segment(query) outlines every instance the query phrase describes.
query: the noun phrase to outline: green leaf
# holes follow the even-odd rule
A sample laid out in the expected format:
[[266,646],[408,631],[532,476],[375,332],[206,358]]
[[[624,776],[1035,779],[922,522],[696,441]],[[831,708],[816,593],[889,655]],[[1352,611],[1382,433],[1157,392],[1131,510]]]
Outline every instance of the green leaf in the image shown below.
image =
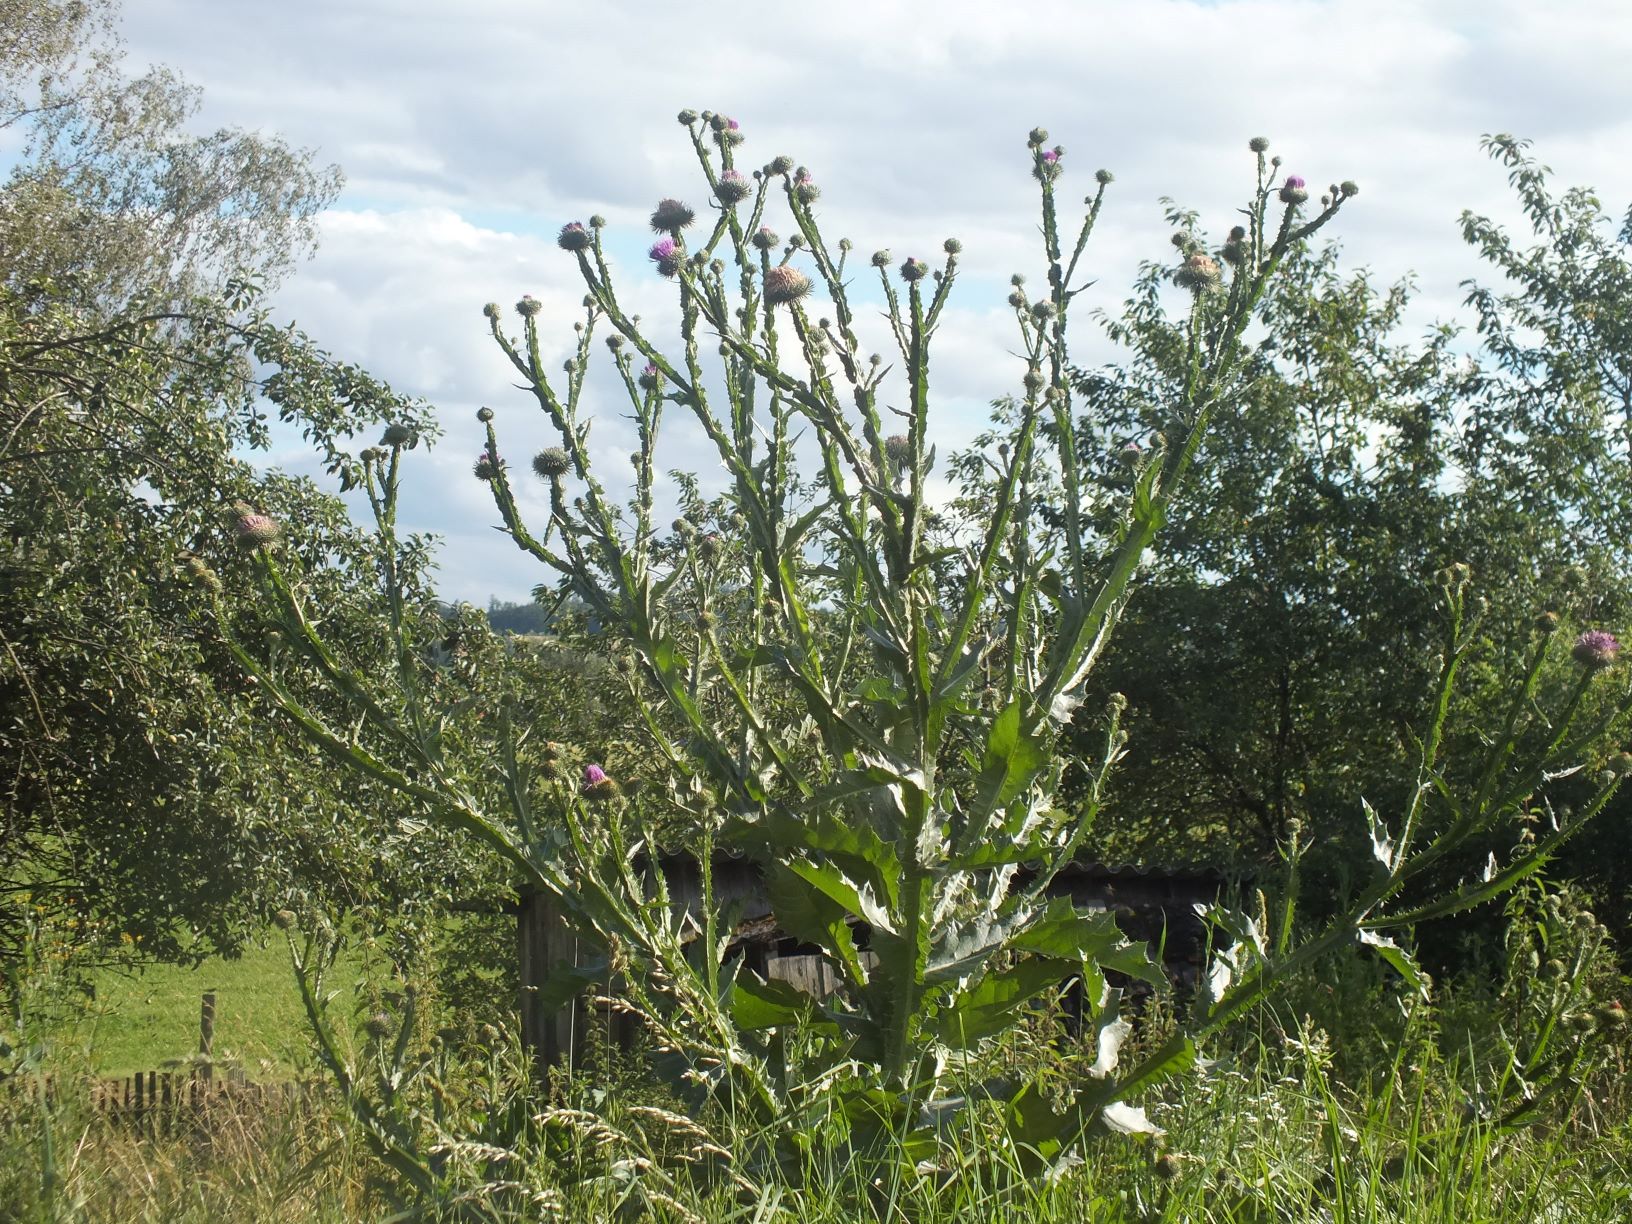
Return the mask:
[[767,898],[780,925],[792,935],[806,942],[817,944],[844,969],[853,984],[862,985],[868,981],[868,974],[860,959],[848,921],[850,914],[843,905],[783,864],[771,867],[766,883]]
[[1007,807],[1030,783],[1047,760],[1046,746],[1036,734],[1023,727],[1021,705],[1018,698],[1008,704],[993,722],[987,739],[976,789],[975,813],[985,814]]
[[938,1018],[938,1030],[942,1041],[952,1049],[966,1049],[1013,1026],[1020,1010],[1042,995],[1059,990],[1071,972],[1070,966],[1047,958],[1033,957],[1024,959],[1001,971],[987,974],[969,988],[954,995]]
[[823,1014],[819,1000],[782,980],[762,981],[750,974],[743,974],[734,984],[731,999],[731,1013],[736,1026],[743,1031],[751,1031],[804,1024],[808,1030],[835,1036],[839,1030],[837,1024]]
[[532,989],[538,1004],[546,1014],[553,1014],[593,985],[606,983],[610,970],[610,962],[604,956],[576,966],[563,960],[551,967],[542,985]]
[[1374,931],[1362,929],[1358,933],[1359,943],[1375,949],[1378,955],[1388,964],[1425,1000],[1428,996],[1428,983],[1412,956],[1390,938],[1381,935]]
[[1089,961],[1156,985],[1165,983],[1164,971],[1149,957],[1147,945],[1132,943],[1125,938],[1110,911],[1077,910],[1068,898],[1054,898],[1040,917],[1015,935],[1009,945],[1012,949],[1078,962]]

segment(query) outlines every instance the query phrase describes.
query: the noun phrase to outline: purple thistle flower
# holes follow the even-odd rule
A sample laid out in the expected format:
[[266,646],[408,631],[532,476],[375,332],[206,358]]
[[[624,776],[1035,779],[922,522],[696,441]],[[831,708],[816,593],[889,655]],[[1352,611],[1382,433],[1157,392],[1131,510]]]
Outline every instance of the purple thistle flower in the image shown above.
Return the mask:
[[1279,197],[1282,202],[1289,204],[1298,204],[1304,202],[1308,197],[1304,179],[1296,175],[1288,175],[1279,193]]
[[559,247],[564,250],[575,252],[586,250],[592,245],[593,239],[591,234],[581,222],[574,221],[563,226],[559,233],[557,241]]
[[657,242],[648,250],[649,258],[654,261],[660,274],[666,277],[673,277],[679,272],[682,253],[680,247],[672,237],[664,237]]
[[1059,147],[1038,151],[1038,159],[1033,167],[1033,176],[1041,183],[1048,183],[1058,178],[1063,170],[1061,163],[1062,152]]
[[815,182],[809,170],[801,166],[797,170],[793,178],[793,194],[802,203],[809,204],[814,202],[820,195],[820,188]]
[[492,451],[485,449],[479,453],[473,466],[473,473],[478,480],[491,481],[496,479],[505,466],[505,462]]
[[764,300],[771,306],[793,303],[811,292],[812,284],[808,277],[797,269],[787,265],[781,265],[770,269],[764,275]]
[[741,202],[752,194],[753,189],[751,181],[739,171],[733,169],[722,172],[716,190],[716,195],[720,202],[728,206]]
[[233,523],[233,533],[240,546],[252,550],[274,542],[281,533],[281,527],[274,519],[267,515],[255,513],[246,513],[238,516]]
[[1600,670],[1608,667],[1616,661],[1621,645],[1612,633],[1602,630],[1589,630],[1578,637],[1572,648],[1572,658],[1590,670]]
[[615,798],[621,793],[621,789],[616,781],[607,775],[599,765],[589,763],[584,770],[583,792],[586,798],[599,801]]
[[658,367],[653,362],[647,362],[638,378],[639,385],[646,390],[655,390],[659,384],[660,378]]

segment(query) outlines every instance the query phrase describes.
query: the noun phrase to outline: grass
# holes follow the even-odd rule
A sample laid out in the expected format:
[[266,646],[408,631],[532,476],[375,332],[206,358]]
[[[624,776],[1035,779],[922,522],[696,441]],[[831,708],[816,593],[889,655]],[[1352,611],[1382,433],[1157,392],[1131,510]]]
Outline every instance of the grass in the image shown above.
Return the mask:
[[[288,950],[280,932],[274,931],[236,958],[212,957],[196,967],[155,964],[135,969],[102,969],[93,976],[94,998],[83,1028],[95,1074],[114,1077],[162,1068],[167,1060],[194,1056],[199,1050],[201,997],[206,990],[216,993],[214,1051],[217,1062],[234,1059],[251,1079],[287,1079],[307,1072],[308,1024],[291,970]],[[345,953],[334,980],[341,981],[352,970],[362,973],[363,954],[354,948]]]
[[[385,1219],[402,1210],[431,1221],[458,1201],[484,1219],[752,1221],[845,1224],[855,1220],[1220,1224],[1329,1219],[1334,1224],[1505,1224],[1522,1221],[1616,1224],[1632,1217],[1632,1052],[1625,1027],[1596,1034],[1607,1055],[1572,1106],[1545,1111],[1534,1126],[1506,1132],[1467,1107],[1475,1069],[1492,1066],[1495,995],[1450,986],[1406,1021],[1387,977],[1371,962],[1342,962],[1208,1051],[1218,1062],[1168,1083],[1143,1101],[1167,1134],[1160,1143],[1102,1134],[1085,1143],[1082,1163],[1054,1179],[1028,1178],[977,1124],[951,1135],[937,1174],[875,1180],[871,1167],[823,1139],[787,1169],[752,1167],[753,1194],[717,1175],[721,1164],[675,1162],[700,1133],[732,1162],[749,1160],[757,1135],[748,1121],[715,1111],[692,1120],[652,1080],[645,1052],[600,1051],[544,1099],[533,1094],[511,1041],[477,1042],[466,1007],[447,994],[423,1015],[409,1049],[427,1072],[394,1073],[382,1046],[355,1046],[360,1087],[407,1153],[445,1153],[447,1181],[436,1206],[410,1192],[338,1095],[223,1114],[192,1135],[148,1137],[96,1115],[78,1087],[43,1102],[26,1091],[0,1092],[0,1220],[337,1221]],[[217,1049],[236,1054],[254,1079],[304,1071],[307,1024],[279,933],[239,958],[97,977],[95,1007],[74,1024],[62,1058],[35,1067],[73,1085],[73,1050],[89,1049],[99,1074],[145,1069],[195,1048],[200,991],[218,992]],[[1081,1075],[1091,1051],[1062,1040],[1053,1018],[1040,1015],[1003,1055],[1050,1077]],[[354,942],[328,979],[343,1030],[376,986],[348,989],[381,970],[379,954]],[[495,932],[472,926],[454,956],[466,970]],[[1146,1017],[1132,1044],[1159,1041],[1167,1024],[1159,1009]],[[445,1043],[430,1031],[457,1011],[468,1035]],[[485,976],[470,991],[494,993]]]

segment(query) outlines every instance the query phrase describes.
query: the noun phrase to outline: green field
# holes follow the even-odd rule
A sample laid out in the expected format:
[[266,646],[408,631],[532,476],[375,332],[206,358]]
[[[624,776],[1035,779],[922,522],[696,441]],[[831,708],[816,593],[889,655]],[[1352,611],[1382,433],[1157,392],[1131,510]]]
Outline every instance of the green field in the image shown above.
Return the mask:
[[[217,1061],[234,1059],[251,1079],[277,1079],[303,1073],[307,1065],[307,1022],[291,968],[288,949],[280,933],[273,932],[258,945],[251,945],[236,959],[213,957],[194,968],[152,964],[139,971],[103,970],[94,978],[95,994],[84,1024],[93,1066],[98,1074],[112,1076],[162,1069],[167,1059],[185,1058],[198,1052],[201,997],[206,990],[216,992],[214,1054]],[[336,984],[353,980],[362,960],[355,951],[344,956],[333,979]]]

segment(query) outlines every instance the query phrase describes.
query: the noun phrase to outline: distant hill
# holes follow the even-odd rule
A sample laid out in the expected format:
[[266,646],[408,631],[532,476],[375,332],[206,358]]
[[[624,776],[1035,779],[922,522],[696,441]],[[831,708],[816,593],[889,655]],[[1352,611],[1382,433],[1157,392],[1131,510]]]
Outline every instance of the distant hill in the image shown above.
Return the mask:
[[521,603],[500,602],[497,598],[492,598],[487,609],[487,619],[492,629],[498,633],[536,635],[549,632],[552,622],[551,611],[535,602]]

